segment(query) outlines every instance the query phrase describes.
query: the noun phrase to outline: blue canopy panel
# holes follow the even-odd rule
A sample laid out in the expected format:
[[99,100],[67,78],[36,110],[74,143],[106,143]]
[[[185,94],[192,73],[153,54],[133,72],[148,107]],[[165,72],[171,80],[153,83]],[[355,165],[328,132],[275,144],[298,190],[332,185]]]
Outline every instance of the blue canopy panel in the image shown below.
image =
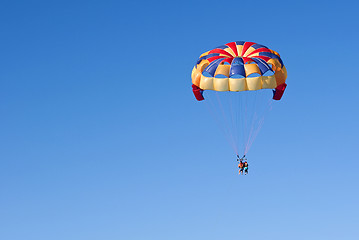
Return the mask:
[[234,42],[238,45],[242,45],[246,42],[242,41],[236,41]]
[[255,49],[262,48],[268,48],[266,46],[259,44],[255,44],[251,46],[251,47]]
[[255,61],[261,72],[261,76],[262,75],[268,71],[272,71],[273,72],[272,68],[262,59],[253,57],[252,60]]
[[261,52],[260,51],[259,56],[266,56],[272,58],[278,59],[278,60],[283,67],[284,65],[280,57],[273,53],[269,52]]
[[198,59],[197,64],[198,64],[203,60],[207,59],[211,57],[218,56],[221,54],[217,53],[212,53],[207,55],[206,55]]
[[224,60],[225,56],[222,57],[224,58],[217,59],[213,61],[205,68],[203,72],[206,72],[209,73],[213,78],[219,64]]
[[242,58],[241,57],[238,57],[234,58],[231,64],[229,75],[229,77],[232,77],[234,75],[243,75],[241,76],[246,77],[244,66],[244,63]]
[[225,49],[229,47],[226,45],[221,45],[221,46],[214,48],[217,49]]

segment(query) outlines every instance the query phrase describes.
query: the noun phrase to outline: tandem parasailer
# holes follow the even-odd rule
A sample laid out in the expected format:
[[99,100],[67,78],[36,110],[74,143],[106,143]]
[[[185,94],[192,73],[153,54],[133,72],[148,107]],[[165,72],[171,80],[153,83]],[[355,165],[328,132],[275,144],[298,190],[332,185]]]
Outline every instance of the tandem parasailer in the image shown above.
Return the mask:
[[[218,47],[202,54],[197,61],[192,71],[192,89],[195,97],[199,102],[204,100],[204,93],[206,90],[206,100],[208,108],[236,154],[239,168],[239,174],[248,174],[248,163],[245,157],[263,124],[264,118],[271,109],[273,100],[280,100],[286,88],[287,71],[279,54],[263,45],[252,42],[236,41]],[[243,157],[239,159],[239,153],[243,153]],[[268,89],[274,89],[270,92]]]

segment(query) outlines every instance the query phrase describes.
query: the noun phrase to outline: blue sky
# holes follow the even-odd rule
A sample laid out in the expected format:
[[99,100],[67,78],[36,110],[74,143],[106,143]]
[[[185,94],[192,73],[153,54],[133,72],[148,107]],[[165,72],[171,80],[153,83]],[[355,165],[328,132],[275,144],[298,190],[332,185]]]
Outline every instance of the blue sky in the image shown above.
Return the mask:
[[[77,240],[208,239],[284,239],[357,239],[359,231],[358,155],[359,131],[357,59],[358,19],[356,1],[325,2],[321,1],[225,1],[155,1],[1,1],[0,13],[0,238],[8,240]],[[276,103],[250,151],[250,176],[238,176],[233,152],[205,107],[194,99],[191,89],[191,70],[200,54],[219,45],[236,40],[253,41],[270,47],[280,53],[288,71],[288,87],[281,102]]]

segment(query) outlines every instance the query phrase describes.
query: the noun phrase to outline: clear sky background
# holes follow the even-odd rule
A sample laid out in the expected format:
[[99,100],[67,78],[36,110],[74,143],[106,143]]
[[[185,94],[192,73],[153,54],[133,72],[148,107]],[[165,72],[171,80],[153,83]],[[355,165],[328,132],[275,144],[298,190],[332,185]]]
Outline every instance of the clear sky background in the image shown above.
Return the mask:
[[[359,231],[358,151],[359,145],[358,46],[358,1],[93,1],[4,1],[0,6],[0,239],[9,240],[195,240],[199,239],[214,240],[277,240],[358,239]],[[288,71],[288,87],[281,102],[275,104],[248,156],[251,165],[249,176],[238,176],[234,154],[205,107],[194,99],[191,89],[191,71],[199,55],[212,48],[236,40],[252,41],[263,44],[280,53]]]

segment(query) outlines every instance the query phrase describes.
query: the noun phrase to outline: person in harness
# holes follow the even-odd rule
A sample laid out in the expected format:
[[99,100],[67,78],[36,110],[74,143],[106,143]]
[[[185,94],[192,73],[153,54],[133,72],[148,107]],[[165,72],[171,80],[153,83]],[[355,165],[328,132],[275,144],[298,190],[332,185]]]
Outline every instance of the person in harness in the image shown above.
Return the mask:
[[239,162],[238,166],[239,170],[239,175],[243,174],[244,166],[244,164],[241,157],[240,159],[238,154],[237,156],[237,162]]
[[244,175],[247,175],[248,173],[248,164],[246,160],[244,162]]
[[248,175],[248,166],[247,159],[246,159],[244,154],[242,158],[239,157],[239,155],[237,155],[237,162],[239,162],[238,166],[239,170],[239,174],[243,174],[243,169],[244,171],[245,176],[247,173]]

